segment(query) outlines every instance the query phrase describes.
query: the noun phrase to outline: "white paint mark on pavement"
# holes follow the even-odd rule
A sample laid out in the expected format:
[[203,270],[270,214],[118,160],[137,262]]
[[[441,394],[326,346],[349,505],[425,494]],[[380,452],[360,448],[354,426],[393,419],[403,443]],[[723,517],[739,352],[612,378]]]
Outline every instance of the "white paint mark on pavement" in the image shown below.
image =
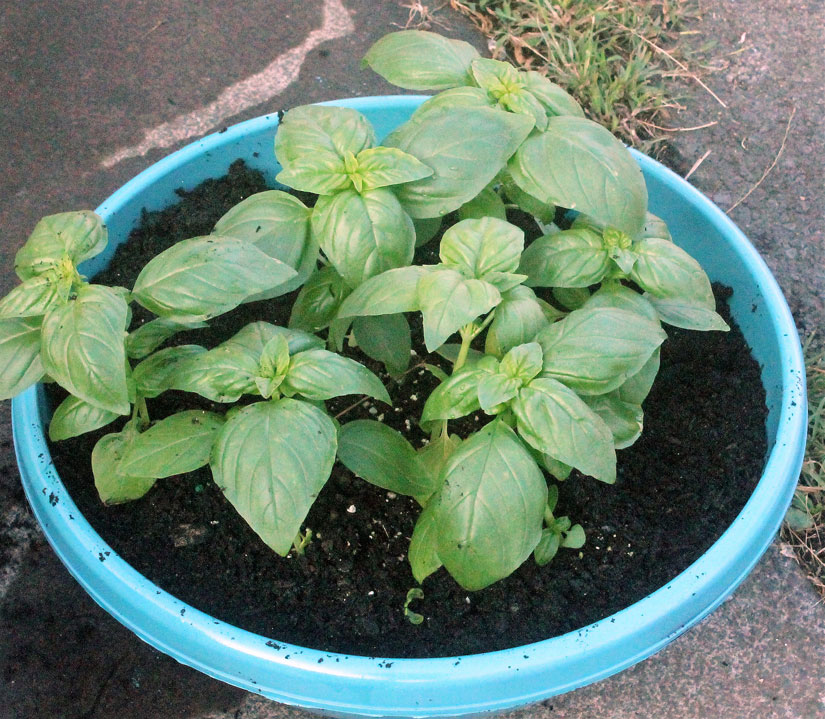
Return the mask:
[[101,167],[109,168],[128,158],[142,156],[152,149],[169,147],[191,137],[203,135],[221,124],[225,119],[269,100],[281,92],[297,78],[307,54],[323,42],[346,36],[354,31],[352,19],[340,0],[324,0],[321,27],[311,31],[302,43],[280,55],[262,71],[226,88],[215,101],[206,106],[175,118],[146,131],[143,139],[139,144],[119,149],[101,161]]

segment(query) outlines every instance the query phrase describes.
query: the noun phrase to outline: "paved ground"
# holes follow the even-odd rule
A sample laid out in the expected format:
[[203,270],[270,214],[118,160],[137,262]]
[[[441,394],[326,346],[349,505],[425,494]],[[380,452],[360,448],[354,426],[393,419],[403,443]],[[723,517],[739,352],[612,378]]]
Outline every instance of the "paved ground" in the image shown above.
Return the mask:
[[[40,215],[95,205],[134,174],[195,135],[285,106],[339,97],[392,91],[356,63],[370,43],[408,18],[400,0],[317,0],[233,3],[144,0],[132,3],[67,2],[5,4],[0,17],[1,146],[4,171],[0,176],[0,293],[12,287],[12,256]],[[676,136],[687,168],[711,150],[691,179],[725,209],[747,193],[777,156],[791,112],[795,112],[782,153],[762,184],[731,214],[763,253],[789,297],[798,323],[806,332],[822,326],[825,292],[823,266],[825,63],[822,52],[825,8],[820,2],[786,4],[783,0],[745,0],[735,3],[708,2],[699,30],[718,41],[718,53],[729,65],[708,82],[727,105],[725,109],[697,86],[688,91],[688,110],[673,123],[688,126],[718,120],[711,129]],[[206,678],[147,647],[97,607],[67,574],[33,525],[24,503],[11,450],[8,410],[3,408],[0,431],[0,718],[133,719],[152,717],[215,719],[306,716]],[[678,713],[683,719],[810,718],[825,716],[825,611],[798,568],[777,543],[738,592],[711,617],[655,657],[611,679],[517,713],[513,717],[626,719]],[[451,33],[484,45],[462,19],[442,10]]]

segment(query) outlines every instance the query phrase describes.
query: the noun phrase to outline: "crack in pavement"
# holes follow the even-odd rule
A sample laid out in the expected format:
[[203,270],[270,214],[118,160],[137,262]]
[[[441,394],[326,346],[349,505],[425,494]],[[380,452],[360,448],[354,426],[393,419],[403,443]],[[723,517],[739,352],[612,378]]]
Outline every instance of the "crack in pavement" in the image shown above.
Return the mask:
[[263,103],[280,93],[297,79],[306,56],[318,45],[351,34],[355,28],[349,13],[340,0],[324,0],[321,27],[311,31],[301,44],[281,54],[263,70],[224,89],[215,101],[203,107],[177,117],[145,131],[143,140],[139,144],[120,148],[102,160],[100,167],[108,169],[126,159],[145,155],[150,149],[170,147],[191,137],[205,134],[225,120],[249,108]]

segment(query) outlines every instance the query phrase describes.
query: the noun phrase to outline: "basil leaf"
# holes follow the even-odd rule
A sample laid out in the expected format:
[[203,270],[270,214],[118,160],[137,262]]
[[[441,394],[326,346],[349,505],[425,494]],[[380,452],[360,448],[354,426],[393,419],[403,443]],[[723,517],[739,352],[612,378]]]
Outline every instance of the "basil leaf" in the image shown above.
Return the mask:
[[647,191],[641,170],[627,149],[606,129],[594,122],[580,117],[558,116],[549,118],[547,130],[528,138],[518,149],[507,167],[514,180],[522,190],[543,202],[577,210],[591,216],[600,222],[621,230],[633,237],[638,235],[644,224],[647,208]]
[[368,66],[391,83],[404,89],[417,90],[442,90],[472,84],[469,73],[470,63],[480,55],[472,46],[464,41],[449,39],[435,33],[416,30],[404,30],[386,35],[373,44],[362,61],[362,67]]
[[501,296],[497,289],[484,281],[464,278],[459,272],[449,269],[438,269],[422,276],[418,284],[418,294],[422,313],[425,344],[428,351],[434,351],[455,332],[478,317],[488,312],[500,302]]
[[175,364],[166,382],[171,389],[196,393],[215,402],[224,403],[235,402],[244,394],[257,394],[257,387],[255,381],[259,369],[258,360],[243,348],[228,342],[207,352],[186,358]]
[[496,308],[496,314],[487,332],[485,343],[485,353],[500,357],[512,348],[533,340],[541,329],[560,316],[561,313],[537,298],[534,291],[524,286],[517,286],[502,295],[502,301]]
[[98,215],[91,211],[77,211],[56,214],[44,217],[38,222],[28,240],[15,256],[15,271],[23,282],[58,266],[65,256],[75,265],[100,253],[107,246],[107,229]]
[[165,341],[179,332],[204,328],[208,326],[205,322],[199,322],[183,323],[163,318],[158,318],[145,323],[128,334],[125,343],[127,356],[134,359],[142,359],[151,353]]
[[708,277],[695,259],[672,242],[662,239],[651,238],[635,243],[633,247],[637,260],[629,277],[650,294],[650,299],[663,321],[676,326],[696,330],[728,330],[728,326],[715,311],[715,301]]
[[284,377],[289,366],[290,356],[289,346],[286,338],[282,335],[275,335],[263,348],[261,354],[259,364],[262,377],[269,378]]
[[567,115],[584,117],[584,112],[576,100],[559,86],[536,71],[528,71],[520,74],[524,79],[524,87],[534,97],[538,100],[550,115]]
[[508,351],[502,359],[500,365],[501,374],[516,379],[525,384],[529,382],[541,372],[543,357],[541,346],[535,342],[528,342],[515,347]]
[[619,387],[614,392],[617,398],[625,402],[637,405],[641,405],[647,397],[652,387],[659,370],[660,364],[660,354],[661,348],[657,348],[642,368],[636,373],[630,377]]
[[668,241],[673,241],[666,222],[662,219],[650,212],[647,211],[644,226],[640,235],[640,239],[645,239],[656,238]]
[[118,414],[102,409],[70,395],[56,409],[51,419],[48,430],[50,441],[58,441],[74,437],[97,429],[104,426],[118,418]]
[[481,589],[510,574],[529,556],[540,540],[543,514],[548,491],[545,480],[530,454],[507,425],[498,420],[490,423],[462,443],[446,463],[443,487],[432,501],[438,527],[437,555],[449,572],[464,589],[471,590]]
[[479,404],[482,410],[489,414],[498,414],[499,406],[509,401],[515,397],[522,383],[519,379],[508,376],[500,372],[485,375],[477,384],[477,395]]
[[41,355],[44,371],[71,394],[94,405],[118,414],[127,414],[130,410],[125,370],[126,361],[124,343],[128,307],[122,296],[110,288],[98,285],[87,285],[79,288],[76,299],[65,305],[55,307],[44,317],[41,333]]
[[573,391],[556,380],[539,377],[520,390],[518,396],[511,406],[516,418],[519,435],[535,449],[602,481],[612,484],[616,477],[616,459],[612,433],[605,423]]
[[48,272],[29,279],[12,289],[0,302],[0,318],[42,316],[52,307],[60,303],[66,303],[71,287],[71,279],[62,281],[56,272]]
[[629,288],[624,286],[617,282],[607,282],[585,302],[584,307],[590,309],[607,307],[629,311],[653,321],[659,321],[658,313],[648,298]]
[[296,270],[296,275],[284,283],[255,296],[256,300],[270,299],[291,292],[305,282],[315,268],[318,256],[318,246],[311,234],[309,219],[312,211],[297,198],[283,191],[271,190],[254,194],[237,204],[218,220],[213,231],[215,235],[234,237],[251,243],[269,256]]
[[468,415],[480,408],[478,389],[479,383],[490,373],[484,370],[472,368],[459,370],[435,388],[429,396],[422,411],[421,422],[425,423],[435,420],[444,420],[455,419]]
[[612,433],[615,449],[623,449],[632,445],[642,433],[644,415],[641,406],[623,401],[618,397],[617,390],[606,394],[584,398],[585,403],[603,420]]
[[97,489],[101,500],[104,504],[111,505],[123,503],[141,498],[154,486],[156,479],[152,477],[140,477],[123,475],[118,472],[120,462],[123,455],[127,450],[134,434],[125,429],[123,432],[104,435],[96,444],[91,455],[91,462],[95,485]]
[[217,437],[210,464],[215,482],[242,517],[267,545],[283,557],[288,553],[308,511],[329,477],[337,449],[336,427],[330,417],[311,404],[290,399],[282,399],[276,402],[259,402],[243,408],[227,421]]
[[281,388],[286,397],[299,394],[309,400],[324,400],[348,394],[365,394],[392,406],[391,400],[383,384],[371,371],[356,361],[325,350],[318,349],[301,352],[291,357],[289,368]]
[[358,420],[342,425],[338,437],[338,459],[354,474],[374,485],[402,495],[427,498],[438,488],[420,464],[414,448],[399,432],[379,422],[371,420]]
[[612,308],[574,310],[564,319],[542,330],[536,338],[544,353],[543,376],[557,379],[581,394],[590,395],[603,394],[619,387],[625,380],[638,372],[666,337],[659,324],[634,313]]
[[332,196],[319,198],[312,216],[312,232],[318,238],[321,247],[338,272],[351,287],[357,287],[366,280],[387,270],[409,265],[412,260],[415,246],[415,233],[413,224],[392,191],[385,189],[367,190],[361,194],[353,190],[342,191]]
[[490,273],[513,273],[517,270],[521,253],[524,247],[524,232],[506,221],[490,217],[479,219],[469,219],[461,221],[451,227],[445,232],[440,245],[440,258],[445,265],[457,270],[466,278],[485,279]]
[[416,123],[420,122],[431,112],[447,108],[468,107],[495,108],[497,103],[486,91],[478,87],[465,86],[453,88],[439,93],[423,102],[411,116],[410,121]]
[[519,271],[529,276],[526,284],[533,287],[585,287],[600,282],[606,275],[610,266],[608,253],[600,236],[592,231],[584,229],[572,229],[539,238],[526,248],[521,256]]
[[417,452],[419,462],[428,477],[429,484],[436,490],[441,487],[443,470],[446,463],[461,443],[461,439],[456,435],[449,435],[443,432],[438,437],[421,448]]
[[409,324],[404,314],[387,315],[358,317],[353,321],[353,329],[356,341],[361,350],[368,356],[383,363],[390,374],[396,376],[403,374],[409,365],[411,349],[411,334]]
[[578,549],[585,545],[586,537],[584,530],[580,524],[576,524],[569,528],[569,530],[565,531],[561,546],[565,548]]
[[284,170],[275,179],[297,189],[322,194],[327,194],[349,188],[352,182],[346,173],[344,158],[347,152],[357,155],[360,151],[375,145],[375,133],[370,123],[361,113],[349,108],[313,105],[295,107],[286,113],[278,127],[275,139],[275,155]]
[[418,290],[419,281],[431,271],[430,266],[409,266],[390,270],[371,278],[355,289],[344,301],[338,313],[339,317],[369,316],[395,314],[420,309]]
[[499,106],[512,112],[528,115],[533,119],[538,129],[542,130],[546,127],[547,119],[546,113],[541,103],[529,93],[525,91],[525,79],[524,74],[508,63],[484,58],[480,58],[473,61],[471,71],[478,85],[487,91],[497,101]]
[[426,244],[436,236],[441,228],[442,218],[438,217],[434,218],[426,218],[413,220],[416,236],[415,247],[417,248]]
[[289,321],[289,327],[313,332],[326,328],[337,314],[339,307],[347,292],[343,279],[333,267],[329,266],[321,269],[311,275],[300,291],[293,306]]
[[506,113],[490,108],[454,107],[428,111],[425,122],[408,121],[385,140],[385,144],[396,147],[414,156],[435,171],[431,177],[398,187],[398,196],[408,213],[414,218],[442,216],[457,209],[480,193],[498,173],[532,129],[533,121],[523,116]]
[[134,299],[147,309],[163,317],[182,322],[201,321],[229,311],[249,298],[279,285],[296,276],[295,270],[280,261],[270,257],[250,243],[236,238],[211,235],[181,241],[150,260],[137,277],[133,291]]
[[155,398],[165,391],[172,388],[172,379],[183,363],[195,357],[205,354],[207,350],[199,345],[182,345],[164,349],[152,354],[137,365],[132,372],[132,378],[135,383],[136,392],[143,398]]
[[0,399],[8,399],[20,393],[31,385],[41,380],[45,373],[41,359],[41,317],[36,317],[0,319]]
[[553,298],[564,307],[571,310],[582,308],[591,296],[590,291],[586,288],[567,288],[557,287],[552,289]]
[[222,345],[235,347],[241,349],[253,359],[259,361],[267,345],[276,337],[282,337],[286,340],[289,353],[294,354],[309,349],[322,349],[325,343],[322,339],[312,334],[299,330],[285,328],[262,321],[258,321],[246,325]]
[[363,150],[357,155],[357,173],[361,178],[364,189],[369,190],[414,181],[428,177],[433,174],[433,170],[411,155],[395,148],[383,147],[376,147]]
[[408,558],[414,578],[420,584],[429,576],[441,567],[442,563],[437,554],[438,542],[438,517],[434,505],[430,504],[423,509],[416,522],[408,550]]
[[163,478],[193,471],[208,463],[213,444],[224,424],[224,417],[216,413],[199,410],[187,410],[172,415],[156,423],[146,431],[136,436],[125,450],[115,471],[123,475]]
[[476,219],[481,219],[485,217],[490,217],[505,221],[507,220],[505,206],[499,195],[491,187],[487,186],[474,198],[461,206],[458,210],[459,220]]
[[534,550],[534,560],[538,566],[545,566],[555,557],[561,544],[561,537],[559,533],[545,528],[542,532],[541,540]]
[[504,272],[490,272],[484,276],[484,281],[499,290],[500,293],[507,292],[522,284],[527,279],[527,275]]

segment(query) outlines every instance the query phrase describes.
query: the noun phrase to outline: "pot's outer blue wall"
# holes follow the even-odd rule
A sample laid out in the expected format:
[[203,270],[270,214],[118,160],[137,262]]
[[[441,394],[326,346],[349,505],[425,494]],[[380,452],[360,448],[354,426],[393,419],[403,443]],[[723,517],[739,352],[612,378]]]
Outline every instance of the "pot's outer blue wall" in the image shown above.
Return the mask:
[[[734,287],[732,310],[762,368],[770,413],[767,424],[770,452],[762,479],[741,514],[708,552],[665,587],[613,616],[570,634],[510,650],[466,657],[402,660],[344,656],[291,646],[224,624],[181,602],[142,577],[112,551],[80,515],[54,469],[45,440],[43,393],[40,387],[30,389],[12,402],[15,448],[26,493],[34,511],[56,553],[96,601],[141,638],[180,661],[224,681],[277,700],[334,715],[383,716],[451,716],[501,710],[559,694],[610,675],[654,653],[715,608],[747,575],[774,537],[791,498],[803,459],[806,425],[805,377],[799,339],[782,292],[751,244],[716,206],[676,175],[650,159],[636,153],[648,183],[652,211],[667,220],[675,240],[697,258],[712,278]],[[90,276],[108,262],[117,243],[125,239],[144,207],[155,210],[175,201],[174,189],[191,188],[208,177],[220,176],[238,156],[273,180],[277,170],[272,149],[277,116],[265,116],[233,127],[188,146],[146,170],[97,208],[109,226],[110,245],[106,253],[85,264],[83,271]],[[360,110],[373,122],[380,138],[407,118],[423,99],[417,96],[349,99],[338,103]]]

